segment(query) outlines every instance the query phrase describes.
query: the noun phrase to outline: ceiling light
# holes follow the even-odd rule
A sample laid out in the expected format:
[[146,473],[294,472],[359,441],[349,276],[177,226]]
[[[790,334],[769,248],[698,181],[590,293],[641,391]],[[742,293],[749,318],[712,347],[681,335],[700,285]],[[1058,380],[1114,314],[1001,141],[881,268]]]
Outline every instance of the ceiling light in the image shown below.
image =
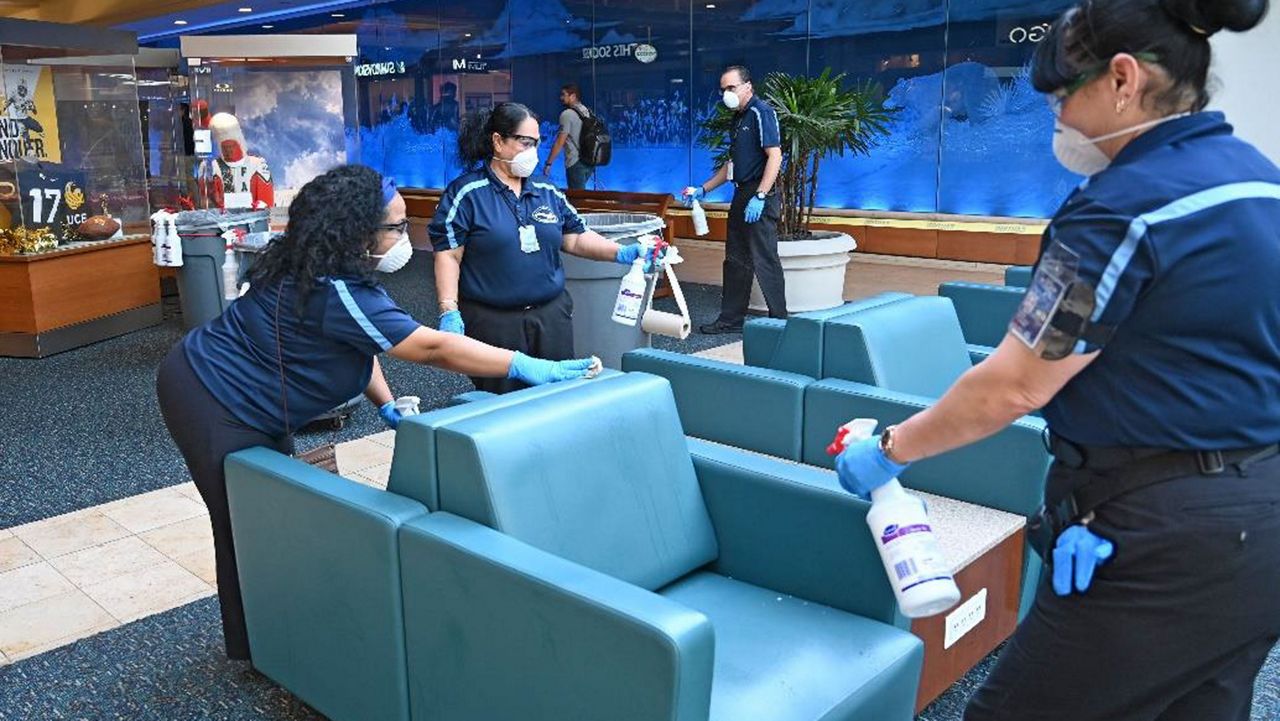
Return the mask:
[[273,29],[274,25],[267,24],[265,25],[261,25],[262,29]]
[[716,5],[712,3],[710,3],[705,5],[706,9],[716,9]]
[[174,25],[180,26],[184,26],[188,24],[188,21],[184,20],[174,20]]
[[465,32],[464,37],[468,38],[472,37],[472,34],[470,33],[466,33]]
[[244,13],[250,13],[254,10],[250,7],[240,7],[237,12]]
[[333,18],[344,18],[346,14],[340,13],[332,13],[331,16]]

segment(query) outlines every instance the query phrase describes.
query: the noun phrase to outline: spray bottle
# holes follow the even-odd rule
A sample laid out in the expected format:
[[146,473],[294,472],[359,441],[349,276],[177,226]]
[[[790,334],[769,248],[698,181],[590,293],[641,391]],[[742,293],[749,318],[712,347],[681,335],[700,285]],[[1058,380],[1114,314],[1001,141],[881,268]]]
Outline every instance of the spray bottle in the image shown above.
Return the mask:
[[[709,234],[709,228],[705,211],[696,198],[691,201],[691,216],[696,235],[703,236]],[[685,190],[685,196],[692,196],[697,189],[691,186]]]
[[[896,478],[871,492],[872,506],[867,515],[867,520],[900,609],[909,618],[929,617],[947,610],[960,600],[960,592],[944,557],[939,549],[923,501],[906,491]],[[828,450],[829,455],[837,455],[850,443],[869,439],[879,422],[874,419],[856,419],[841,427]]]
[[229,301],[234,300],[239,296],[238,279],[238,264],[234,250],[228,245],[225,254],[224,262],[221,269],[223,282],[224,298]]
[[641,312],[647,285],[647,280],[644,273],[645,258],[643,254],[632,263],[631,268],[621,282],[615,304],[612,320],[623,325],[633,326],[638,322]]

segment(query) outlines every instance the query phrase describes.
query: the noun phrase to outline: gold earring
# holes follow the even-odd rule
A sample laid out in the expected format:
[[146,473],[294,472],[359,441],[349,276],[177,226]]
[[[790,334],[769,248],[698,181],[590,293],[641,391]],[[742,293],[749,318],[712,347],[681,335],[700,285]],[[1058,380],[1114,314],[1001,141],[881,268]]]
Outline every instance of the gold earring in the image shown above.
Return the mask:
[[1117,102],[1116,108],[1116,112],[1118,115],[1123,113],[1126,107],[1126,102],[1123,98]]

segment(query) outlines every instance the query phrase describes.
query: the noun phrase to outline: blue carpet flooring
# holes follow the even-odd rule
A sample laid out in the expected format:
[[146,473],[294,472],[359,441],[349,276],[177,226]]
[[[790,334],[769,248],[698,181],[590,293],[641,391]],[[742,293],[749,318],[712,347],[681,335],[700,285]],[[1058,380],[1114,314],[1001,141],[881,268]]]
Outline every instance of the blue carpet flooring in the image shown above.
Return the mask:
[[[161,721],[319,721],[325,718],[242,662],[230,662],[223,656],[216,598],[208,598],[0,669],[0,721],[104,720]],[[988,673],[994,657],[987,659],[918,716],[917,721],[960,721],[966,699]],[[1277,721],[1280,695],[1276,679],[1280,669],[1280,649],[1272,654],[1257,683],[1252,721]]]
[[[163,325],[42,360],[0,359],[0,523],[0,529],[184,482],[186,470],[161,421],[154,394],[154,371],[167,351],[184,333],[175,305],[169,303]],[[324,718],[259,673],[224,657],[216,600],[211,597],[0,669],[0,721],[47,721],[57,719],[153,721],[311,721]],[[425,408],[436,407],[471,384],[461,376],[387,358],[383,365],[394,392],[422,396]],[[387,290],[414,316],[429,322],[436,316],[429,255],[418,255],[405,270],[386,279]],[[918,721],[952,721],[960,719],[967,698],[989,671],[993,654],[923,712]],[[1259,677],[1252,721],[1280,721],[1280,653],[1276,651]],[[684,284],[695,323],[711,321],[718,311],[719,287]],[[336,437],[340,442],[383,430],[375,410],[365,403]],[[655,346],[690,353],[737,340],[741,336],[703,336],[696,333],[684,342],[659,337]],[[298,448],[305,449],[333,438],[328,431],[301,435]],[[657,303],[666,310],[675,310],[670,299]]]

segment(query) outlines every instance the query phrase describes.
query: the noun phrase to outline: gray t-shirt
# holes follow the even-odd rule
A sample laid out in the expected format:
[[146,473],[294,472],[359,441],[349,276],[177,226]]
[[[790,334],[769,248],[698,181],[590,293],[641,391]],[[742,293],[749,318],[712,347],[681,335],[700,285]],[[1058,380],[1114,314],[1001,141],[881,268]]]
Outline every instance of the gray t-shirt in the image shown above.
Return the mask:
[[[560,131],[567,134],[564,150],[565,156],[565,168],[578,164],[580,160],[580,137],[582,129],[582,118],[572,109],[567,108],[560,114]],[[575,107],[585,115],[589,116],[590,112],[584,105],[579,104]]]

